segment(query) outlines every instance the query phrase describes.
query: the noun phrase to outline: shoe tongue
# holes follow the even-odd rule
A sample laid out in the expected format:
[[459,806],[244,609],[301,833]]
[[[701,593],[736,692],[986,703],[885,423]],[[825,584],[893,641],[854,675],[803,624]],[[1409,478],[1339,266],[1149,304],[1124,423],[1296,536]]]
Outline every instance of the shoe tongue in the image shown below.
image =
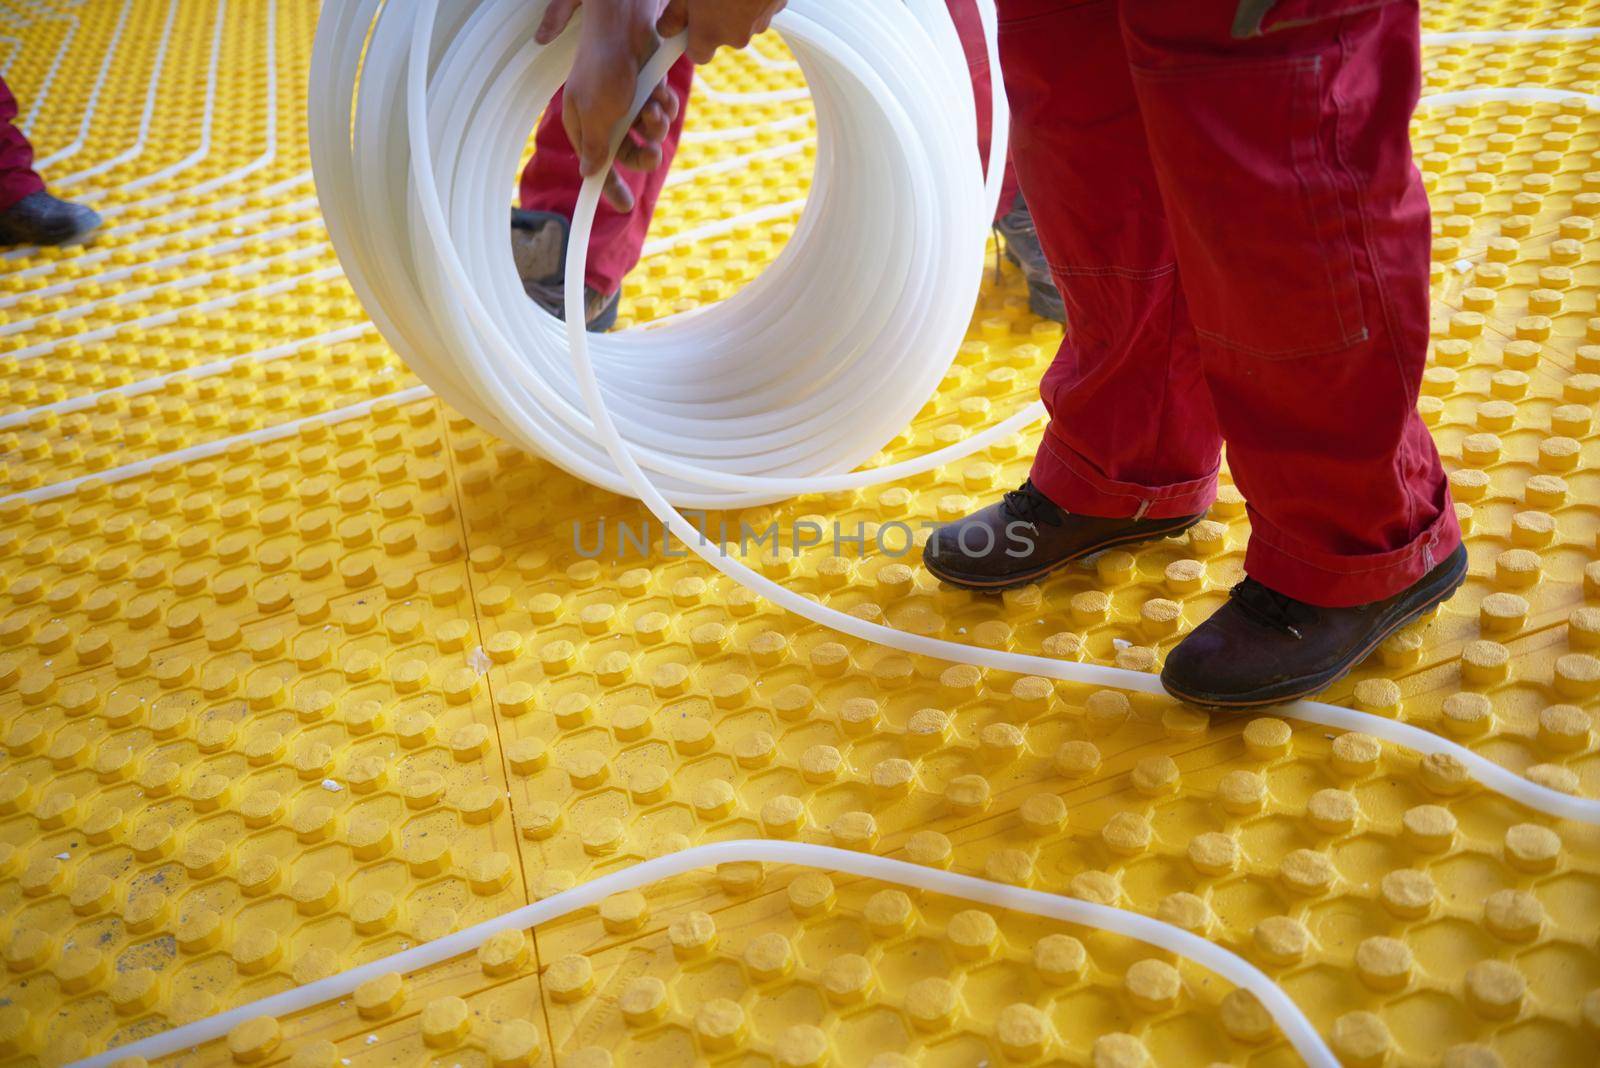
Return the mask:
[[1024,483],[1025,491],[1030,499],[1034,502],[1037,507],[1052,515],[1062,511],[1052,500],[1041,491],[1030,480]]
[[1309,621],[1315,617],[1315,610],[1302,602],[1273,590],[1250,578],[1246,578],[1235,589],[1235,595],[1245,609],[1262,621],[1275,626],[1291,626]]
[[1239,585],[1239,591],[1242,597],[1248,598],[1256,603],[1280,606],[1286,603],[1296,603],[1252,578],[1246,577]]
[[1008,513],[1030,521],[1040,518],[1050,521],[1061,514],[1061,510],[1034,486],[1030,480],[1024,482],[1018,489],[1005,494],[1003,502]]

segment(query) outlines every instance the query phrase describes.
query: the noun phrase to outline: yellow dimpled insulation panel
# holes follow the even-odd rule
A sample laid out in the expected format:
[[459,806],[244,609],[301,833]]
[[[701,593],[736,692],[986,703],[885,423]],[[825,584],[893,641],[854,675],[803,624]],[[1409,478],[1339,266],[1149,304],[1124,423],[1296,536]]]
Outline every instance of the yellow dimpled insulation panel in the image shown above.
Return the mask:
[[[641,860],[699,843],[760,836],[844,846],[1136,910],[1200,933],[1267,971],[1350,1065],[1590,1065],[1600,1054],[1600,830],[1528,810],[1470,782],[1458,763],[1270,717],[1210,717],[1168,701],[918,660],[826,632],[755,599],[673,546],[624,544],[646,514],[490,437],[435,401],[368,325],[328,245],[308,174],[303,97],[316,10],[294,0],[16,0],[0,9],[0,62],[57,191],[94,202],[107,225],[87,247],[11,254],[0,287],[0,1062],[55,1065],[391,954]],[[257,1019],[171,1063],[661,1065],[1291,1065],[1298,1061],[1256,999],[1190,962],[1116,936],[826,872],[736,864],[649,887],[414,975],[381,977],[342,1000],[288,1019]],[[1433,347],[1420,405],[1440,442],[1469,535],[1470,581],[1431,621],[1395,636],[1328,697],[1444,734],[1547,786],[1600,797],[1592,718],[1600,685],[1600,483],[1592,473],[1600,383],[1600,118],[1571,101],[1424,109],[1414,135],[1435,208]],[[921,635],[1149,671],[1239,580],[1249,523],[1232,488],[1187,536],[1097,558],[997,598],[940,588],[906,544],[1024,478],[1037,430],[914,480],[707,518],[715,529],[787,532],[745,553],[763,572],[835,607]],[[808,102],[770,97],[803,84],[778,39],[705,69],[647,255],[625,289],[624,324],[640,324],[723,298],[761,270],[793,231],[817,138]],[[1009,265],[985,286],[966,344],[933,399],[881,458],[901,460],[960,438],[1027,404],[1062,334],[1029,314],[1022,280]],[[1429,44],[1426,91],[1521,85],[1597,92],[1600,41]],[[1591,4],[1428,3],[1428,32],[1585,25]],[[794,531],[831,535],[795,552]]]

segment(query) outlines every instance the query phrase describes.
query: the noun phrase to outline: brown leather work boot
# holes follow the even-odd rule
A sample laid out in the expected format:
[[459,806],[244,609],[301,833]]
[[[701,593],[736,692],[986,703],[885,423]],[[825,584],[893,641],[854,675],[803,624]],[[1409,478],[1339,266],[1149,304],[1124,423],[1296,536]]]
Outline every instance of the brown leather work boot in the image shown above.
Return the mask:
[[1203,518],[1203,514],[1161,519],[1103,518],[1068,514],[1043,495],[1029,480],[994,504],[938,529],[926,544],[923,559],[928,570],[941,580],[962,588],[997,590],[1029,583],[1070,562],[1113,547],[1182,533]]
[[1241,708],[1281,703],[1315,694],[1346,674],[1386,638],[1447,599],[1462,585],[1467,573],[1467,551],[1461,546],[1408,589],[1387,599],[1351,608],[1321,608],[1284,596],[1249,578],[1232,588],[1230,600],[1180,642],[1168,656],[1160,679],[1167,691],[1181,700],[1211,708]]
[[[529,297],[558,319],[565,319],[564,271],[570,224],[566,217],[550,212],[513,209],[511,219],[513,256],[518,274]],[[586,331],[600,333],[609,331],[617,321],[620,304],[620,291],[607,295],[585,285]]]

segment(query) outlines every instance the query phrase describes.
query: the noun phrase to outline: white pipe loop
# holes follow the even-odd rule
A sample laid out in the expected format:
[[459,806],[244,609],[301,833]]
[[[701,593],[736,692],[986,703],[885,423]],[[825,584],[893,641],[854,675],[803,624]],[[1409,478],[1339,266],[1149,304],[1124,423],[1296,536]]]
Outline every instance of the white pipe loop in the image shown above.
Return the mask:
[[1600,37],[1600,27],[1574,27],[1570,28],[1437,32],[1421,34],[1422,45],[1475,44],[1511,42],[1584,41]]

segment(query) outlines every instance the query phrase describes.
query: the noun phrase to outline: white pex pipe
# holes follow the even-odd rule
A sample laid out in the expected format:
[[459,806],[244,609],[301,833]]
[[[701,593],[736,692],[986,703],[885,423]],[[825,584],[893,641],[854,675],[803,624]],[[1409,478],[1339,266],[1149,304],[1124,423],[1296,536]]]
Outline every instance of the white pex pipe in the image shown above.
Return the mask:
[[[158,45],[151,75],[146,87],[145,99],[134,144],[119,154],[87,168],[59,178],[52,178],[52,183],[58,190],[112,169],[141,155],[146,145],[154,114],[157,91],[167,56],[178,6],[178,0],[170,0]],[[84,121],[92,121],[98,100],[95,96],[86,110]]]
[[1247,961],[1186,930],[1130,911],[841,848],[784,841],[742,840],[701,845],[635,864],[433,941],[223,1013],[76,1062],[76,1068],[108,1068],[124,1057],[142,1057],[152,1061],[220,1038],[241,1023],[262,1016],[286,1016],[351,993],[363,983],[390,973],[406,974],[474,951],[496,933],[534,927],[600,904],[608,896],[720,864],[750,862],[808,867],[860,877],[1035,915],[1127,936],[1201,963],[1235,985],[1250,990],[1284,1027],[1285,1035],[1312,1068],[1339,1068],[1339,1063],[1301,1011],[1273,980]]
[[[702,449],[688,459],[671,454],[671,436],[637,419],[650,388],[666,389],[689,419],[700,374],[734,375],[737,390],[712,391],[724,405],[761,389],[760,376],[736,373],[757,355],[795,358],[793,338],[840,337],[823,322],[784,336],[782,303],[800,309],[826,283],[807,272],[807,249],[823,245],[814,273],[855,276],[840,259],[859,244],[818,241],[830,226],[871,224],[870,190],[886,176],[908,182],[911,203],[926,191],[892,169],[915,154],[912,145],[883,145],[886,155],[865,151],[881,117],[901,137],[905,83],[879,81],[865,62],[880,31],[923,43],[922,67],[964,87],[965,63],[938,0],[851,10],[827,0],[796,0],[778,22],[818,99],[819,149],[813,192],[794,238],[773,268],[730,301],[668,328],[593,340],[583,330],[582,285],[600,180],[586,180],[577,205],[566,267],[567,319],[564,329],[523,300],[502,241],[493,241],[493,257],[453,236],[504,232],[504,176],[514,170],[517,125],[541,110],[570,64],[575,29],[544,51],[533,45],[525,0],[457,3],[441,18],[436,0],[390,1],[381,14],[414,13],[410,25],[378,15],[384,0],[357,0],[338,11],[325,6],[313,60],[312,99],[354,102],[355,132],[337,108],[313,109],[313,159],[331,233],[352,282],[385,336],[453,405],[511,440],[545,442],[553,426],[587,436],[534,450],[597,474],[594,481],[635,495],[709,565],[768,599],[830,629],[912,653],[1004,671],[1159,694],[1159,680],[1146,674],[965,646],[896,631],[831,610],[762,577],[706,541],[644,471],[648,466],[682,503],[710,499],[722,506],[895,479],[965,455],[1037,418],[1034,409],[930,457],[864,472],[838,453],[821,450],[814,475],[795,474],[796,459],[785,450],[778,474],[762,475],[761,459],[715,447],[753,428],[706,423],[693,427]],[[303,1012],[388,972],[410,972],[473,951],[496,932],[531,927],[596,905],[608,895],[716,864],[749,861],[812,867],[897,884],[1109,931],[1179,954],[1255,994],[1307,1065],[1337,1068],[1339,1061],[1298,1006],[1256,967],[1215,943],[1139,913],[848,850],[794,842],[739,840],[700,846],[637,864],[424,945],[78,1062],[96,1068],[127,1056],[160,1057],[222,1037],[248,1018]],[[1483,786],[1557,818],[1600,824],[1600,802],[1549,790],[1417,726],[1304,700],[1280,709],[1287,716],[1339,730],[1359,730],[1420,752],[1454,755]],[[986,222],[997,195],[999,168],[982,184],[947,142],[939,142],[959,213],[920,226]],[[958,343],[976,287],[954,272],[933,295],[959,310]],[[914,230],[877,257],[890,282],[904,282],[914,257],[899,247],[923,233]],[[682,38],[668,43],[643,73],[637,107],[682,49]],[[867,351],[845,347],[819,369],[846,378]],[[529,399],[558,405],[558,421],[530,429]],[[1004,94],[996,82],[996,150],[990,160],[1005,158]],[[822,304],[832,318],[861,327],[862,308]],[[370,209],[399,208],[382,231],[369,230]],[[1432,105],[1512,96],[1442,93]],[[533,370],[555,371],[564,355],[572,373],[545,384]],[[958,93],[945,104],[970,121],[972,104]],[[799,388],[788,367],[766,368],[766,376]],[[980,4],[994,60],[994,9]],[[355,70],[376,18],[358,96]],[[730,462],[718,469],[694,461],[706,452]],[[425,254],[421,260],[386,258],[407,249]],[[762,338],[788,342],[771,350],[750,344]],[[911,323],[887,336],[916,336]],[[448,353],[468,366],[439,362]]]
[[25,135],[29,134],[48,100],[56,77],[73,41],[82,26],[76,15],[62,15],[46,10],[39,14],[40,19],[70,23],[39,86],[33,92],[28,112],[17,121],[16,125]]
[[1579,102],[1592,109],[1600,107],[1600,96],[1580,91],[1555,88],[1530,87],[1510,88],[1488,87],[1449,91],[1429,95],[1419,100],[1419,107],[1436,107],[1501,102],[1556,103]]
[[[193,152],[176,162],[153,172],[123,183],[116,192],[124,195],[164,180],[194,166],[209,155],[216,115],[216,99],[219,67],[227,18],[227,0],[218,0],[210,48],[210,59],[207,68],[205,102],[201,118],[199,144]],[[274,32],[273,19],[276,9],[276,3],[268,3],[268,40]],[[110,190],[102,190],[82,198],[88,200],[105,195]],[[268,63],[269,79],[275,75],[275,64]],[[114,210],[125,211],[134,205],[120,205]]]
[[1422,45],[1475,44],[1512,42],[1569,41],[1591,40],[1600,37],[1600,27],[1576,27],[1570,28],[1436,32],[1422,34]]
[[127,24],[133,0],[125,0],[98,72],[83,107],[77,134],[71,143],[41,159],[36,160],[33,166],[36,171],[44,171],[60,161],[79,153],[87,140],[90,126],[119,44]]

